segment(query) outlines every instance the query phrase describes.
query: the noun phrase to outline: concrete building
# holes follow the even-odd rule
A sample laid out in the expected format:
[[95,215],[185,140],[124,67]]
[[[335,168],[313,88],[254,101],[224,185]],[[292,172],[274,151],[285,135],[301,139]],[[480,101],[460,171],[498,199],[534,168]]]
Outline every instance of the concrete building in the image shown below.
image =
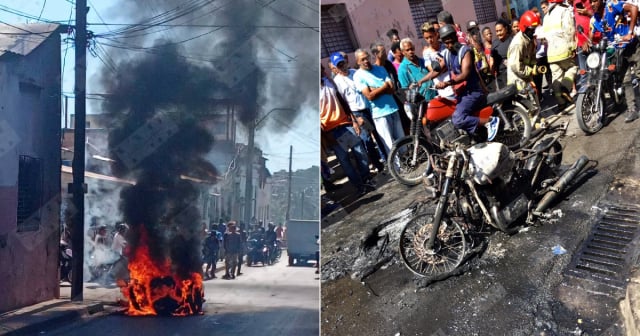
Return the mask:
[[61,42],[58,24],[0,24],[0,266],[0,277],[4,290],[0,298],[0,313],[55,298],[59,295],[58,266],[60,215],[60,179],[61,62]]
[[200,117],[202,123],[210,130],[214,137],[214,148],[206,158],[215,165],[220,177],[217,182],[211,189],[206,211],[209,221],[219,222],[220,218],[224,220],[243,220],[245,206],[251,207],[252,216],[258,221],[268,222],[270,217],[270,211],[269,207],[271,195],[271,189],[270,174],[266,168],[266,159],[262,156],[262,151],[256,148],[252,162],[252,174],[253,198],[245,203],[245,195],[247,159],[247,144],[237,143],[238,127],[244,127],[238,120],[235,101],[221,99],[213,102],[214,107],[209,115]]
[[[470,20],[476,20],[482,28],[488,26],[494,30],[496,21],[503,12],[509,14],[512,7],[518,16],[526,10],[539,5],[540,0],[412,0],[396,1],[374,0],[321,0],[321,58],[325,65],[328,57],[334,51],[342,51],[352,54],[357,48],[364,48],[368,50],[372,42],[383,42],[388,48],[390,44],[386,34],[389,29],[394,28],[398,30],[401,38],[410,37],[420,46],[424,43],[419,27],[425,22],[435,17],[442,10],[447,10],[452,14],[456,23],[460,24],[462,28],[466,30],[466,22]],[[350,57],[350,65],[355,66],[354,58]]]

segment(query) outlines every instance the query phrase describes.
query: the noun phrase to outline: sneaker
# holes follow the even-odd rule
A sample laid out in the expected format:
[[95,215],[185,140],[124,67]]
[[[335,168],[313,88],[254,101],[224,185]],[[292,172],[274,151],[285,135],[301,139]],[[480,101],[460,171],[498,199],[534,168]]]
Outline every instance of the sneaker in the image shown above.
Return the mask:
[[491,117],[489,121],[485,125],[486,128],[487,126],[488,133],[487,137],[487,141],[492,141],[495,137],[497,134],[500,122],[500,119],[496,117]]
[[639,118],[640,116],[638,112],[639,111],[628,111],[624,120],[626,124],[633,121]]

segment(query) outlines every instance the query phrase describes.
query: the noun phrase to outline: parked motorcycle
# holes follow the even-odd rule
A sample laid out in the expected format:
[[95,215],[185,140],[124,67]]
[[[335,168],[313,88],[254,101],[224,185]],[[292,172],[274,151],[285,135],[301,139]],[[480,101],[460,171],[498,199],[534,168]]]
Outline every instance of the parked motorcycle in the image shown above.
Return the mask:
[[589,161],[585,156],[580,157],[571,167],[560,175],[559,168],[562,157],[562,148],[558,141],[561,134],[543,136],[532,144],[513,152],[505,144],[492,142],[472,145],[465,134],[446,144],[446,150],[429,156],[435,172],[427,178],[431,183],[437,199],[437,205],[433,214],[423,213],[413,218],[402,230],[400,240],[400,254],[405,265],[414,273],[420,276],[438,280],[455,273],[468,257],[487,226],[509,233],[514,233],[517,221],[526,217],[526,223],[531,224],[540,218],[550,219],[554,215],[545,211],[585,167]]
[[65,241],[61,240],[59,246],[60,254],[59,252],[60,276],[60,281],[64,281],[71,282],[72,278],[72,250],[69,246]]
[[[576,104],[576,115],[579,126],[583,132],[589,135],[596,133],[604,126],[608,113],[619,111],[625,103],[624,92],[622,85],[624,74],[618,70],[622,68],[624,44],[618,41],[608,41],[604,34],[598,44],[593,45],[592,50],[586,61],[588,69],[586,80],[581,85],[577,95]],[[584,34],[582,27],[578,27],[579,33]]]
[[[441,152],[441,142],[447,140],[448,135],[458,135],[451,122],[451,118],[455,110],[456,102],[442,97],[436,97],[427,103],[417,100],[417,88],[406,89],[407,102],[405,104],[405,110],[409,114],[411,121],[410,135],[400,138],[394,143],[387,161],[390,174],[400,183],[409,186],[418,185],[423,177],[431,172],[431,167],[429,161],[429,154]],[[503,143],[512,149],[518,148],[527,141],[531,133],[531,125],[528,115],[528,109],[520,101],[524,97],[517,95],[516,85],[511,85],[487,96],[487,106],[476,112],[478,116],[484,118],[495,116],[501,119],[499,131],[494,141]],[[503,104],[511,99],[512,103],[507,107]],[[440,67],[435,62],[434,68]]]

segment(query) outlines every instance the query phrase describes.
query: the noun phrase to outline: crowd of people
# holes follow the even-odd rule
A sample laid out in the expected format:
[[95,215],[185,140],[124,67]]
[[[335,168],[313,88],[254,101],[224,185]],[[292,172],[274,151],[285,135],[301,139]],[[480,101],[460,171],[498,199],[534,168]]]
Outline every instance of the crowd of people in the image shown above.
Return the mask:
[[[244,223],[239,223],[232,221],[225,223],[221,221],[219,224],[211,223],[208,230],[204,224],[203,231],[204,237],[202,247],[204,278],[206,280],[218,278],[215,276],[217,261],[224,261],[224,266],[225,274],[221,277],[227,280],[231,280],[243,274],[241,271],[243,262],[249,248],[248,244],[252,241],[256,241],[263,245],[280,247],[280,242],[284,240],[285,234],[285,228],[280,224],[276,225],[270,222],[265,229],[262,223],[252,225],[247,233]],[[276,252],[270,249],[271,254]]]
[[[539,8],[533,7],[518,17],[511,11],[511,20],[504,14],[494,25],[481,28],[476,20],[467,21],[464,32],[449,12],[443,11],[421,26],[423,45],[422,49],[415,49],[421,44],[409,38],[401,38],[397,29],[390,29],[387,34],[389,46],[388,52],[384,43],[372,43],[369,48],[360,48],[355,51],[353,69],[346,53],[340,50],[330,54],[327,65],[321,64],[320,86],[321,151],[322,181],[326,192],[337,189],[329,180],[333,170],[328,164],[328,152],[333,152],[349,181],[361,196],[374,189],[375,185],[372,173],[384,171],[389,152],[394,142],[408,133],[409,121],[403,107],[405,89],[416,88],[427,103],[435,95],[458,101],[451,120],[456,128],[463,129],[478,140],[491,140],[499,126],[498,118],[478,118],[473,113],[486,103],[487,94],[514,84],[521,91],[527,86],[534,88],[540,102],[552,96],[557,104],[556,113],[569,113],[574,105],[574,98],[587,70],[586,59],[592,43],[596,43],[605,34],[609,40],[624,41],[623,68],[618,70],[624,74],[623,84],[627,106],[624,122],[632,122],[638,118],[635,102],[636,92],[631,81],[637,77],[638,39],[635,35],[639,1],[573,0],[542,0]],[[547,82],[548,95],[544,95],[543,80]]]

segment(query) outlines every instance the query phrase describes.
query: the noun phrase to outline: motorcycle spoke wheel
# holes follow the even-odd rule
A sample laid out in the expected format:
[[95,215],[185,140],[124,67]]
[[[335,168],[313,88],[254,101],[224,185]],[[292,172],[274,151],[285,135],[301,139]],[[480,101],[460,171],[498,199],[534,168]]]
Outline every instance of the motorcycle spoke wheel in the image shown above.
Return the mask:
[[[431,169],[429,161],[429,150],[424,144],[419,142],[417,149],[412,138],[404,138],[395,143],[388,157],[388,169],[391,175],[400,183],[409,186],[413,186],[419,184],[424,175],[429,173]],[[413,160],[414,150],[417,150],[415,164]]]
[[419,276],[424,277],[433,277],[448,274],[455,270],[463,261],[467,251],[466,239],[464,233],[458,224],[447,217],[443,217],[434,245],[432,249],[427,249],[426,246],[433,228],[433,214],[423,214],[414,218],[406,225],[401,234],[400,239],[400,254],[405,265],[410,271]]
[[503,119],[502,122],[501,129],[498,133],[494,141],[502,143],[512,150],[518,148],[527,142],[531,133],[531,123],[528,114],[519,107],[505,109],[503,112],[509,123],[513,127],[509,128],[506,127],[507,123]]
[[589,135],[598,132],[603,126],[603,125],[600,119],[600,115],[603,109],[603,104],[602,99],[596,106],[596,92],[594,88],[591,88],[584,94],[579,95],[576,104],[576,115],[579,126],[585,133]]

